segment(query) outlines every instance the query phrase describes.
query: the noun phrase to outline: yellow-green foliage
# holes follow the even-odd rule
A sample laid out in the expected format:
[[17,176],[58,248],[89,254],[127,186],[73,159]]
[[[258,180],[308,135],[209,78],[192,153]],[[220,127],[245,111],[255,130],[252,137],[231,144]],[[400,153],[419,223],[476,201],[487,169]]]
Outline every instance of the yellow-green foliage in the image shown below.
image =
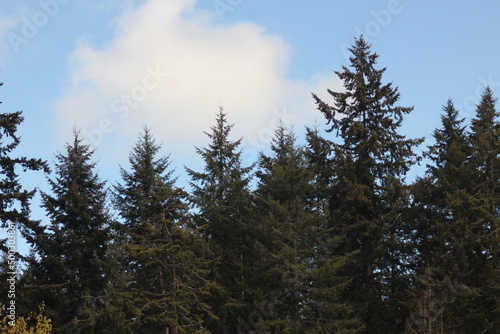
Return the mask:
[[33,312],[26,318],[21,316],[17,317],[13,325],[12,321],[6,316],[0,317],[0,326],[2,333],[11,334],[49,334],[52,332],[52,328],[51,319],[43,315],[44,305],[42,304],[39,308],[38,313]]

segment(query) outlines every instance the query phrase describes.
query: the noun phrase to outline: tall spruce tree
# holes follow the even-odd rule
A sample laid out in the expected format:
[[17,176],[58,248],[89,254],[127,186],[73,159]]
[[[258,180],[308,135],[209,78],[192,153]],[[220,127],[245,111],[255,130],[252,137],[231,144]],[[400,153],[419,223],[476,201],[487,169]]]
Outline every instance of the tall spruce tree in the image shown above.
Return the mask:
[[340,251],[340,246],[347,237],[340,229],[335,226],[330,210],[333,193],[333,188],[335,177],[335,162],[332,156],[335,146],[333,142],[321,136],[317,127],[312,129],[308,128],[306,137],[307,141],[307,148],[305,152],[309,162],[309,169],[313,172],[311,203],[315,203],[318,219],[315,225],[317,238],[314,243],[314,252],[313,265],[310,275],[310,288],[308,299],[304,311],[304,321],[306,328],[305,333],[361,333],[364,326],[362,319],[353,305],[345,296],[352,279],[351,274],[345,271],[343,267],[354,258],[356,251],[347,252]]
[[417,242],[419,249],[419,267],[436,266],[433,250],[442,242],[436,235],[439,224],[444,222],[449,216],[449,208],[447,204],[447,195],[462,189],[467,189],[471,186],[468,167],[466,163],[471,155],[471,151],[468,141],[463,118],[459,118],[459,113],[450,98],[444,107],[441,117],[442,128],[434,130],[433,136],[435,141],[423,155],[431,161],[427,166],[426,175],[415,182],[415,195],[419,213],[417,231]]
[[[29,221],[29,215],[30,211],[29,204],[35,193],[35,190],[27,190],[23,188],[19,181],[19,176],[16,168],[20,168],[24,171],[37,171],[41,170],[48,171],[48,165],[40,159],[29,158],[25,157],[12,157],[11,154],[19,145],[22,139],[17,135],[18,127],[24,120],[21,111],[16,112],[0,114],[0,175],[2,175],[0,182],[0,215],[1,227],[5,228],[9,222],[20,225],[21,230]],[[5,247],[4,241],[1,248]],[[4,85],[0,81],[0,87]]]
[[91,161],[93,153],[88,146],[83,144],[79,133],[75,130],[73,142],[67,145],[65,154],[57,153],[55,169],[56,176],[48,181],[52,189],[52,194],[42,193],[43,205],[50,221],[48,226],[36,226],[28,240],[36,254],[30,258],[26,288],[30,290],[31,302],[36,305],[45,302],[49,317],[53,319],[54,331],[61,332],[76,329],[90,333],[97,332],[93,318],[85,310],[87,304],[100,305],[107,279],[107,268],[105,264],[106,245],[110,239],[110,218],[106,205],[107,200],[105,182],[101,181],[95,171],[96,164]]
[[[19,235],[18,231],[25,236],[31,227],[39,223],[30,219],[30,202],[35,194],[35,190],[24,189],[19,178],[19,169],[26,171],[49,171],[47,163],[39,159],[13,156],[14,150],[19,146],[21,139],[18,133],[18,127],[25,120],[20,111],[11,113],[0,113],[0,228],[10,231],[10,238],[0,239],[0,289],[0,305],[10,305],[9,294],[10,286],[6,280],[12,278],[12,272],[20,273],[21,262],[22,258],[17,252],[17,247]],[[16,299],[17,303],[17,315],[20,315],[32,309],[33,304],[27,306],[21,299],[21,291],[18,290]]]
[[468,333],[474,332],[493,333],[498,327],[499,300],[498,293],[498,264],[499,178],[500,128],[491,89],[487,88],[484,92],[468,133],[451,101],[445,106],[442,118],[442,128],[433,132],[436,142],[426,153],[433,164],[428,167],[426,175],[415,184],[416,207],[419,213],[418,238],[420,261],[420,274],[417,278],[417,299],[407,327],[409,332],[441,333],[445,332]]
[[[329,204],[331,219],[331,236],[342,237],[331,251],[332,259],[336,259],[332,272],[351,279],[340,294],[339,304],[345,304],[354,311],[361,320],[364,333],[381,333],[402,332],[404,315],[407,311],[400,306],[397,291],[401,291],[401,281],[405,281],[405,269],[408,265],[400,254],[404,246],[401,234],[405,227],[402,213],[406,205],[407,189],[404,178],[409,169],[418,159],[412,149],[423,140],[408,139],[398,132],[405,114],[411,113],[412,108],[396,106],[401,94],[390,84],[382,84],[382,76],[386,69],[375,69],[378,55],[372,52],[364,39],[360,37],[351,48],[350,69],[344,66],[341,72],[335,72],[344,83],[345,92],[328,91],[335,101],[331,106],[313,94],[318,107],[331,127],[327,131],[336,131],[337,138],[333,148],[334,177]],[[353,328],[352,332],[360,332],[360,328]]]
[[500,188],[500,114],[496,108],[496,100],[491,89],[487,87],[484,91],[479,104],[476,109],[476,116],[471,120],[470,141],[472,152],[470,163],[471,177],[474,181],[472,191],[474,198],[475,206],[470,208],[472,217],[470,231],[472,237],[470,248],[467,252],[471,266],[467,283],[474,291],[474,297],[470,300],[472,312],[468,313],[464,319],[470,331],[480,328],[483,333],[492,333],[500,327]]
[[297,145],[295,135],[280,124],[271,143],[271,155],[261,154],[256,175],[259,181],[255,193],[255,200],[252,228],[252,245],[250,271],[249,275],[253,281],[247,282],[254,299],[260,319],[257,326],[259,332],[300,333],[304,331],[303,310],[306,303],[309,281],[308,272],[312,268],[315,224],[318,220],[309,200],[312,192],[312,173],[309,168],[303,149]]
[[148,128],[145,128],[138,142],[133,149],[129,159],[131,171],[121,169],[122,183],[115,186],[114,203],[123,221],[121,232],[123,236],[127,253],[124,257],[126,271],[132,275],[132,279],[127,287],[120,295],[125,312],[133,322],[131,326],[134,333],[208,333],[204,323],[211,315],[210,307],[204,302],[206,296],[214,286],[207,278],[208,264],[203,257],[204,245],[199,236],[187,227],[187,205],[184,200],[186,194],[182,189],[175,186],[175,181],[169,168],[170,164],[169,157],[158,157],[161,146],[157,145]]
[[416,267],[416,278],[410,316],[407,321],[406,328],[411,333],[434,333],[433,329],[450,331],[457,330],[458,320],[451,310],[453,303],[464,287],[459,279],[462,269],[468,266],[468,261],[461,256],[464,239],[466,237],[467,213],[458,204],[465,200],[471,203],[470,189],[473,183],[470,167],[468,163],[471,153],[463,118],[459,118],[459,113],[452,101],[448,99],[441,116],[442,127],[433,132],[434,142],[423,155],[429,159],[425,176],[417,180],[413,186],[414,204],[413,211],[415,234],[413,238],[416,249],[415,263]]
[[212,132],[206,134],[210,140],[208,147],[203,149],[197,148],[197,152],[202,158],[205,164],[203,172],[197,172],[187,167],[187,172],[192,177],[191,185],[192,189],[191,200],[196,212],[194,219],[203,236],[209,243],[217,263],[213,270],[213,278],[222,289],[221,293],[213,297],[211,302],[214,307],[214,313],[220,320],[210,324],[210,332],[223,333],[236,333],[243,320],[247,315],[244,309],[246,297],[245,292],[245,271],[246,255],[248,248],[248,218],[250,210],[249,174],[252,167],[243,167],[241,160],[241,151],[238,150],[242,140],[231,141],[229,137],[232,126],[227,123],[226,115],[221,107],[216,117],[216,124],[211,128]]

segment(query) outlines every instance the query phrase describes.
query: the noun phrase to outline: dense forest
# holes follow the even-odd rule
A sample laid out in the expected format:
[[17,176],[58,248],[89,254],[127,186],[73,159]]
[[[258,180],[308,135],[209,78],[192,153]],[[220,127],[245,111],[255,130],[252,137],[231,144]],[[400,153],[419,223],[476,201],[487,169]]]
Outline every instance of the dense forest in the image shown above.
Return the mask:
[[[500,122],[493,91],[486,87],[471,122],[466,123],[450,98],[442,107],[441,126],[433,131],[433,144],[416,154],[424,139],[409,139],[399,132],[405,118],[414,108],[398,106],[400,95],[396,86],[383,80],[385,68],[377,68],[377,55],[361,36],[352,45],[350,63],[334,73],[345,83],[343,92],[328,91],[334,103],[329,104],[314,94],[311,101],[325,118],[326,131],[308,127],[305,139],[300,141],[291,129],[282,125],[277,128],[268,153],[262,153],[254,165],[247,166],[242,163],[241,140],[233,141],[229,115],[221,108],[207,133],[207,144],[195,149],[205,165],[201,171],[188,168],[190,190],[178,187],[171,161],[146,126],[129,154],[129,164],[120,168],[120,181],[111,185],[100,179],[92,151],[77,130],[52,169],[41,159],[13,156],[20,139],[16,129],[23,120],[22,112],[0,113],[0,217],[3,230],[17,229],[30,246],[30,254],[16,254],[15,286],[16,330],[9,322],[10,291],[12,282],[13,258],[8,236],[1,241],[2,265],[0,275],[1,333],[143,333],[147,334],[218,333],[381,333],[497,333],[500,326]],[[30,218],[30,206],[36,191],[24,188],[17,174],[27,170],[46,174],[51,191],[40,193],[48,224]],[[425,173],[408,182],[407,173],[418,164],[424,164]]]

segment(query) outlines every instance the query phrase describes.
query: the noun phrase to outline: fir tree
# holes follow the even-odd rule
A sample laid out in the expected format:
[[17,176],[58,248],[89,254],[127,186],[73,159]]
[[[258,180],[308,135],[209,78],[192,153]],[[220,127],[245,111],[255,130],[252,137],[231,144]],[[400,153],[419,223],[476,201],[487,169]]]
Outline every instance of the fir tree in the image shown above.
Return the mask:
[[297,147],[295,135],[280,125],[277,129],[271,145],[272,155],[261,154],[256,175],[259,181],[255,196],[254,215],[251,234],[253,236],[250,271],[253,281],[248,284],[255,299],[255,305],[271,314],[262,314],[262,318],[258,325],[258,329],[272,332],[291,333],[303,332],[303,310],[307,297],[309,277],[307,272],[312,268],[313,254],[313,239],[312,234],[315,229],[314,225],[318,220],[309,201],[312,191],[312,173],[308,167],[308,162],[301,147]]
[[[1,227],[5,228],[10,221],[20,225],[21,230],[29,221],[29,203],[35,194],[35,190],[25,190],[20,183],[16,168],[20,168],[24,171],[36,171],[41,170],[48,171],[48,167],[46,163],[40,159],[29,158],[25,157],[12,157],[11,155],[15,149],[19,146],[21,139],[17,133],[17,128],[24,120],[22,112],[0,113],[0,173],[3,177],[0,181],[0,215]],[[4,83],[0,83],[0,88],[3,84]],[[4,247],[4,241],[1,246]]]
[[343,302],[356,311],[366,333],[387,332],[387,327],[395,332],[402,331],[404,310],[400,307],[396,290],[401,288],[402,273],[407,265],[399,254],[402,248],[400,234],[403,229],[402,212],[406,204],[407,189],[404,183],[404,178],[409,169],[418,159],[411,149],[422,141],[407,139],[398,132],[405,114],[412,112],[412,107],[401,107],[396,105],[400,97],[399,91],[390,84],[382,84],[382,76],[386,69],[375,69],[378,55],[371,52],[370,47],[361,36],[351,49],[351,68],[343,67],[343,71],[334,73],[344,82],[345,92],[328,91],[334,100],[334,105],[329,105],[313,94],[319,110],[323,113],[330,127],[328,131],[336,131],[338,143],[334,143],[334,177],[329,205],[331,217],[331,235],[341,239],[331,253],[333,259],[337,258],[332,266],[334,272],[351,279],[340,295],[339,303]]
[[31,258],[26,285],[30,292],[32,302],[45,302],[49,316],[53,319],[56,332],[76,328],[90,332],[97,330],[92,323],[93,319],[85,311],[85,303],[100,304],[107,278],[107,269],[105,265],[106,245],[110,239],[109,229],[111,220],[106,207],[106,198],[105,183],[101,181],[95,171],[95,163],[91,161],[93,153],[88,146],[84,145],[80,136],[75,130],[73,143],[66,145],[66,154],[56,154],[57,163],[55,167],[56,175],[53,179],[48,179],[53,194],[42,193],[43,205],[50,220],[49,226],[39,226],[33,230],[29,240],[35,253]]
[[417,198],[415,202],[419,204],[418,210],[420,214],[417,228],[420,259],[419,267],[435,266],[433,251],[441,241],[436,235],[438,226],[449,216],[449,209],[446,203],[448,194],[470,187],[469,171],[466,163],[472,153],[468,142],[463,118],[459,118],[459,113],[452,101],[448,99],[441,116],[442,127],[434,131],[433,135],[435,142],[423,155],[432,163],[427,165],[426,176],[417,180],[414,193]]
[[[16,272],[20,275],[21,260],[24,258],[18,254],[16,246],[18,241],[11,238],[20,238],[18,231],[25,237],[31,228],[39,223],[30,219],[30,203],[36,191],[25,189],[20,182],[18,173],[20,168],[23,172],[30,171],[49,171],[48,165],[40,159],[13,156],[21,141],[18,131],[18,127],[25,120],[20,111],[11,113],[0,113],[0,228],[10,231],[10,238],[0,239],[0,304],[7,305],[11,302],[8,298],[10,289],[7,279],[13,278],[11,272]],[[27,305],[20,297],[21,291],[18,290],[16,299],[17,303],[17,314],[20,315],[29,311],[34,304]]]
[[472,120],[470,132],[468,134],[451,101],[445,106],[442,118],[442,128],[434,132],[436,143],[429,148],[427,155],[433,164],[428,166],[426,177],[421,179],[416,183],[415,192],[416,205],[420,212],[420,223],[417,230],[419,234],[420,274],[417,278],[417,299],[413,314],[408,323],[408,328],[412,330],[423,330],[427,333],[442,332],[453,332],[468,333],[472,332],[493,333],[495,329],[498,309],[498,252],[498,236],[494,231],[498,231],[498,173],[500,129],[492,91],[487,87],[477,108],[476,117]]
[[441,116],[442,127],[433,132],[434,142],[423,155],[431,161],[427,166],[426,175],[416,181],[413,187],[414,203],[415,235],[413,239],[417,250],[415,259],[416,275],[412,313],[406,324],[408,331],[422,331],[432,333],[432,329],[442,328],[451,331],[457,329],[457,321],[450,310],[452,303],[465,288],[459,280],[461,268],[466,268],[468,261],[460,256],[466,231],[467,221],[467,213],[456,204],[466,199],[471,202],[469,191],[472,184],[471,171],[467,163],[471,155],[471,149],[468,141],[463,118],[459,118],[459,113],[452,101],[448,99]]
[[175,181],[169,168],[170,162],[168,157],[157,157],[161,147],[154,142],[149,129],[145,128],[144,132],[130,154],[131,172],[121,169],[123,183],[116,185],[114,203],[123,221],[121,230],[126,243],[125,248],[128,254],[124,258],[126,265],[124,269],[132,275],[132,281],[120,295],[124,308],[130,319],[134,319],[132,326],[134,333],[207,333],[204,323],[211,315],[210,307],[204,302],[204,295],[209,294],[213,286],[206,278],[208,267],[201,254],[204,246],[200,238],[187,228],[187,204],[183,201],[186,195],[183,190],[175,186]]
[[197,148],[197,152],[202,158],[205,164],[203,172],[197,172],[188,168],[187,171],[192,178],[191,185],[192,189],[191,201],[197,213],[194,219],[204,238],[209,242],[215,258],[218,263],[213,270],[213,278],[222,289],[221,293],[213,298],[214,312],[221,321],[211,323],[210,331],[220,333],[236,333],[241,322],[246,316],[244,311],[245,301],[245,268],[247,247],[248,218],[250,210],[250,193],[248,188],[250,167],[241,167],[241,151],[237,150],[242,140],[230,141],[229,136],[232,126],[227,123],[226,116],[221,106],[216,118],[216,125],[211,128],[211,132],[206,134],[210,140],[208,147],[203,149]]
[[499,258],[500,252],[500,114],[496,109],[496,100],[491,89],[487,87],[484,91],[474,117],[471,121],[470,140],[472,151],[470,162],[471,177],[473,181],[472,190],[475,205],[471,208],[471,243],[467,251],[471,265],[467,284],[473,288],[476,296],[472,298],[470,307],[473,311],[468,313],[463,319],[470,331],[480,328],[485,333],[493,333],[500,325],[500,262]]
[[310,274],[310,290],[308,294],[308,301],[304,310],[305,333],[360,333],[363,329],[363,323],[352,303],[345,298],[345,294],[351,282],[351,276],[343,270],[343,266],[355,255],[355,251],[349,254],[339,252],[339,248],[346,237],[340,230],[335,228],[330,211],[331,201],[333,194],[333,183],[335,179],[334,160],[331,156],[334,150],[334,142],[320,136],[318,128],[311,129],[307,128],[307,148],[306,153],[309,163],[309,169],[313,172],[311,203],[315,203],[318,219],[315,224],[316,230],[316,238],[313,244],[314,252],[313,264]]

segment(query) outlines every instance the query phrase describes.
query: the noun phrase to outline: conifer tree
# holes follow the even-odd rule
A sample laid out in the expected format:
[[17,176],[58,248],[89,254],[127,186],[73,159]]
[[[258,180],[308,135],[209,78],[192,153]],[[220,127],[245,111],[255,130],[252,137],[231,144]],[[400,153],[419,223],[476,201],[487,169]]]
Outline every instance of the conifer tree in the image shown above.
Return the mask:
[[471,213],[471,224],[469,232],[471,236],[471,244],[466,251],[470,264],[470,269],[466,284],[473,289],[474,295],[471,299],[469,309],[473,310],[465,315],[463,319],[470,331],[480,328],[485,333],[493,333],[500,325],[500,262],[499,258],[500,254],[500,114],[496,108],[496,100],[491,89],[487,87],[484,91],[479,104],[476,109],[476,116],[471,120],[470,139],[472,153],[470,161],[471,179],[473,180],[472,191],[475,205],[470,207]]
[[417,278],[418,297],[416,306],[407,326],[411,330],[424,330],[428,333],[439,332],[470,332],[493,333],[497,327],[499,306],[498,291],[498,235],[494,231],[498,231],[499,207],[498,194],[499,150],[500,128],[491,89],[487,88],[483,94],[468,134],[463,125],[463,119],[458,119],[458,114],[450,100],[444,109],[445,113],[442,117],[442,128],[434,132],[436,143],[429,148],[427,155],[433,164],[428,166],[426,177],[417,181],[415,188],[415,197],[420,216],[420,223],[417,230],[419,234],[420,274]]
[[412,311],[406,326],[408,331],[427,332],[440,328],[450,331],[458,329],[458,321],[451,310],[452,303],[465,288],[459,278],[463,269],[468,266],[466,259],[461,256],[464,238],[466,238],[467,214],[457,203],[467,200],[471,203],[470,189],[473,183],[468,163],[471,153],[463,118],[459,118],[459,113],[452,101],[448,99],[441,116],[442,127],[433,132],[434,142],[423,155],[430,160],[425,176],[417,180],[413,186],[414,203],[415,235],[413,239],[417,250],[415,258],[416,276]]
[[313,264],[310,274],[310,291],[308,291],[308,301],[304,310],[304,319],[305,333],[361,333],[364,326],[361,318],[352,303],[344,296],[352,280],[351,274],[343,270],[343,266],[351,260],[356,251],[348,253],[341,252],[339,248],[347,237],[335,224],[330,213],[331,203],[334,194],[335,162],[332,156],[335,147],[333,142],[321,136],[318,128],[312,129],[308,128],[306,137],[307,141],[307,148],[305,152],[309,162],[309,169],[313,172],[311,203],[315,203],[318,220],[314,225],[316,237],[313,245],[314,253]]
[[105,183],[101,181],[95,171],[96,164],[91,161],[93,153],[88,146],[83,144],[79,133],[75,130],[73,142],[67,145],[65,154],[57,153],[55,170],[56,176],[48,179],[53,194],[42,193],[43,204],[50,222],[48,226],[37,226],[33,230],[29,241],[35,253],[30,259],[26,288],[30,290],[31,302],[36,303],[45,302],[49,317],[53,319],[55,332],[66,331],[70,328],[76,328],[90,333],[96,330],[93,325],[93,321],[82,307],[85,303],[100,304],[107,278],[107,269],[105,265],[106,245],[110,239],[110,224],[111,220],[106,207],[106,198]]
[[131,172],[121,168],[123,183],[115,186],[114,203],[123,221],[121,230],[126,243],[125,270],[132,274],[132,280],[128,286],[119,296],[130,319],[134,319],[132,327],[134,333],[208,333],[204,323],[211,315],[210,307],[204,301],[205,295],[209,294],[214,285],[207,280],[208,266],[202,255],[204,246],[199,236],[187,228],[187,205],[184,201],[186,194],[182,189],[175,186],[175,181],[169,168],[170,162],[168,157],[157,157],[161,147],[156,143],[146,127],[138,142],[133,149],[129,159]]
[[397,292],[405,280],[404,269],[407,265],[399,254],[404,246],[400,237],[405,224],[401,216],[406,204],[407,190],[404,178],[409,169],[418,159],[412,149],[422,141],[407,139],[398,132],[405,115],[411,112],[412,108],[396,106],[401,94],[390,84],[383,84],[381,79],[386,69],[375,69],[378,55],[372,52],[369,46],[361,36],[351,48],[350,69],[344,66],[342,71],[335,72],[344,83],[345,92],[328,91],[335,101],[331,106],[313,94],[318,107],[331,127],[327,131],[336,131],[337,139],[334,144],[334,176],[329,203],[331,218],[331,235],[341,239],[331,251],[332,259],[336,259],[331,271],[350,278],[348,285],[339,292],[342,301],[357,313],[365,333],[387,332],[387,327],[396,332],[402,331],[404,323],[402,315],[407,311],[400,307]]
[[466,164],[471,154],[463,118],[459,118],[459,113],[450,98],[444,107],[441,117],[442,128],[434,130],[433,136],[435,141],[423,155],[432,162],[428,164],[425,177],[418,179],[414,186],[416,199],[420,215],[417,228],[417,242],[419,246],[419,267],[435,266],[433,250],[443,242],[436,235],[439,224],[449,217],[449,208],[446,201],[448,195],[462,189],[470,188],[470,171]]
[[[13,156],[14,150],[19,146],[21,139],[18,133],[18,127],[25,120],[20,111],[11,113],[0,113],[0,228],[13,232],[8,234],[11,238],[0,239],[0,304],[7,305],[11,302],[8,298],[10,288],[7,281],[13,275],[8,273],[16,272],[20,274],[20,270],[22,257],[17,252],[16,245],[20,236],[26,234],[30,227],[38,223],[30,219],[30,202],[35,194],[35,190],[24,189],[19,179],[19,170],[25,171],[36,171],[43,170],[48,172],[48,165],[40,159]],[[22,305],[20,298],[16,298],[18,315],[23,314],[23,306],[27,306],[26,311],[33,305]]]
[[262,331],[286,333],[298,333],[303,331],[303,309],[306,302],[309,282],[308,271],[312,268],[313,252],[313,238],[312,233],[315,229],[314,225],[318,220],[309,201],[312,191],[312,174],[308,167],[308,163],[302,148],[297,146],[295,135],[280,124],[275,133],[271,146],[272,154],[268,156],[262,153],[259,160],[257,175],[259,181],[255,195],[254,217],[251,234],[253,238],[251,271],[253,280],[248,283],[262,314],[267,310],[270,314],[263,314],[257,328]]
[[245,267],[248,244],[246,235],[248,231],[248,218],[250,210],[250,193],[248,187],[251,167],[243,167],[241,161],[241,151],[238,150],[242,140],[231,141],[229,137],[232,126],[227,123],[226,115],[221,107],[216,117],[216,124],[211,129],[211,133],[205,132],[210,141],[207,148],[196,148],[197,153],[202,157],[204,164],[204,169],[201,173],[187,168],[187,172],[191,177],[191,201],[196,211],[194,219],[203,236],[209,243],[217,263],[213,271],[213,278],[223,291],[214,297],[211,302],[214,307],[214,313],[221,321],[211,323],[210,328],[211,332],[224,333],[235,333],[246,315],[244,310],[245,302]]
[[[20,229],[29,222],[29,202],[35,194],[35,190],[27,190],[23,188],[19,181],[19,176],[16,168],[20,168],[24,171],[36,171],[41,170],[48,171],[48,167],[46,163],[40,159],[29,158],[25,157],[11,157],[12,152],[19,146],[21,139],[17,133],[18,127],[24,120],[21,111],[16,112],[0,114],[0,173],[3,177],[0,181],[0,215],[1,227],[5,228],[8,222],[21,223]],[[0,83],[0,88],[3,84],[4,83]]]

